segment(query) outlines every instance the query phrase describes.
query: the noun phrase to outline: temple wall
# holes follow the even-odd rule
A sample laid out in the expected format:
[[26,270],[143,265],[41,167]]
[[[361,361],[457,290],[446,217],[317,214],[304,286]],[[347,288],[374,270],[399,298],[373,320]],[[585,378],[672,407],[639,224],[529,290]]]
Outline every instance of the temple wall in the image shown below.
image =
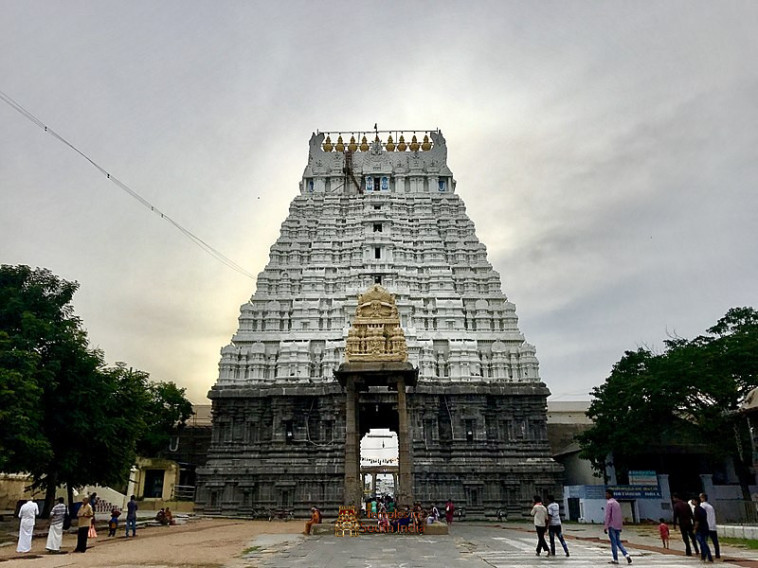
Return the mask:
[[[544,385],[497,387],[483,383],[460,387],[426,382],[407,392],[412,438],[411,461],[415,499],[424,503],[445,501],[451,495],[470,518],[494,517],[499,509],[513,515],[527,514],[535,491],[561,495],[562,468],[549,457],[545,419],[545,403],[548,392]],[[346,425],[344,418],[345,394],[335,385],[272,387],[262,389],[212,390],[214,416],[218,416],[207,466],[198,470],[197,511],[208,514],[248,516],[253,509],[288,508],[305,517],[314,503],[329,513],[343,503]],[[361,393],[360,403],[387,403],[387,394]]]

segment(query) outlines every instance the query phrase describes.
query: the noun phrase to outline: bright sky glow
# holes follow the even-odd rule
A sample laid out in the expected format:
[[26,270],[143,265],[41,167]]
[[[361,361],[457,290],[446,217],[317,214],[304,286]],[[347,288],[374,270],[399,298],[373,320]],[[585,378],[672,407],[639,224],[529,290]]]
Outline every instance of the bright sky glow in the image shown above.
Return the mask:
[[[643,345],[658,347],[667,335],[697,336],[733,306],[757,305],[758,260],[758,33],[758,3],[746,1],[586,2],[338,2],[48,1],[5,0],[0,21],[0,88],[166,213],[254,275],[264,268],[306,162],[310,132],[317,130],[424,127],[443,129],[458,189],[510,300],[516,304],[523,333],[537,347],[542,377],[558,400],[585,399],[625,351]],[[202,403],[216,379],[219,350],[236,331],[239,306],[253,294],[254,282],[222,265],[117,188],[88,163],[6,105],[0,106],[0,262],[45,267],[82,285],[74,301],[93,345],[103,349],[109,362],[120,361],[186,387],[193,401]]]

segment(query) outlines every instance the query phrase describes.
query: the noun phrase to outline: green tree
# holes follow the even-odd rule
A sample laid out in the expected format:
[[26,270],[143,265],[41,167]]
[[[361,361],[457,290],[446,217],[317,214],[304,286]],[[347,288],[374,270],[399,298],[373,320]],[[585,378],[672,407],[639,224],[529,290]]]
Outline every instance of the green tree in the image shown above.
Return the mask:
[[57,278],[49,271],[21,266],[17,267],[2,265],[0,269],[0,465],[4,471],[27,471],[36,463],[49,461],[53,455],[53,450],[43,430],[45,414],[44,407],[46,393],[53,383],[61,365],[56,356],[59,344],[78,329],[80,323],[73,315],[70,302],[78,285]]
[[186,397],[184,388],[180,388],[172,382],[160,382],[150,384],[148,388],[149,399],[144,412],[144,419],[146,428],[138,443],[137,449],[139,454],[145,456],[154,456],[166,450],[172,437],[178,435],[192,414],[192,405]]
[[6,332],[0,330],[0,471],[8,471],[13,469],[15,464],[30,463],[38,456],[50,455],[50,445],[39,430],[43,417],[41,402],[43,392],[34,378],[38,364],[39,357],[37,353],[15,348]]
[[646,349],[628,351],[614,367],[605,383],[593,389],[588,415],[593,421],[593,426],[579,437],[583,457],[588,458],[598,472],[604,473],[607,458],[612,454],[617,470],[625,471],[636,457],[675,442],[705,445],[712,456],[733,459],[744,493],[749,501],[749,435],[745,422],[736,411],[750,390],[758,385],[758,312],[751,308],[733,308],[703,335],[690,340],[677,338],[666,341],[664,353],[654,354]]
[[44,269],[3,265],[0,269],[0,469],[11,472],[29,472],[35,486],[46,491],[45,513],[51,507],[57,486],[65,482],[71,487],[91,484],[119,484],[125,480],[135,459],[137,445],[160,445],[179,429],[191,413],[191,406],[184,396],[184,391],[172,383],[150,383],[148,373],[127,368],[122,364],[106,368],[102,352],[89,348],[87,334],[73,311],[71,300],[79,284],[61,279]]

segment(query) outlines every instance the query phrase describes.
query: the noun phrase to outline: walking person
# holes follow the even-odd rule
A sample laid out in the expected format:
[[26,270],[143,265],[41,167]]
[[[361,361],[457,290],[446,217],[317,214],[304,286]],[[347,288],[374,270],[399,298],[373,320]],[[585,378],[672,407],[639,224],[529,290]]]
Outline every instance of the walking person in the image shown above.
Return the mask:
[[78,522],[77,537],[77,545],[73,552],[85,553],[87,549],[87,544],[88,534],[91,527],[92,521],[94,514],[92,507],[90,506],[88,497],[83,497],[81,505],[77,513]]
[[550,556],[550,550],[544,537],[548,526],[548,513],[546,507],[542,504],[542,500],[540,496],[536,495],[534,497],[534,504],[530,513],[534,518],[534,524],[537,534],[538,543],[537,541],[536,555],[539,557],[543,548]]
[[127,505],[127,513],[125,525],[126,529],[125,537],[129,537],[130,528],[131,528],[133,537],[136,537],[136,526],[138,505],[137,504],[135,495],[131,495],[130,500]]
[[720,559],[720,549],[717,532],[715,508],[708,502],[708,497],[706,493],[700,493],[699,497],[701,506],[705,510],[709,529],[708,534],[713,544],[714,550],[714,555],[716,559]]
[[63,497],[59,497],[56,504],[51,510],[50,514],[48,538],[47,537],[46,548],[50,553],[60,553],[62,541],[64,520],[67,513],[67,509]]
[[691,540],[692,546],[696,555],[699,554],[699,548],[693,531],[694,523],[694,518],[692,510],[687,502],[681,499],[679,494],[673,493],[673,522],[674,526],[679,528],[685,547],[685,552],[687,556],[692,556],[692,549],[690,545]]
[[563,548],[566,557],[570,556],[568,548],[562,533],[562,525],[560,515],[560,507],[552,495],[547,495],[548,506],[547,507],[547,511],[549,519],[549,524],[548,528],[550,545],[550,554],[555,557],[555,538],[557,537]]
[[36,518],[39,514],[39,509],[36,503],[30,498],[25,504],[21,506],[18,515],[20,519],[18,543],[17,548],[17,552],[22,553],[30,552],[32,536]]
[[658,528],[660,537],[662,542],[663,549],[670,549],[669,539],[670,541],[670,530],[664,518],[660,518],[660,523]]
[[700,546],[700,556],[702,561],[714,562],[707,541],[709,534],[709,527],[706,510],[701,505],[697,499],[692,499],[691,502],[694,508],[695,528],[695,534]]
[[618,564],[618,551],[619,549],[630,565],[632,563],[632,559],[622,544],[620,534],[623,528],[623,519],[620,504],[615,500],[613,491],[607,488],[605,496],[607,500],[606,505],[604,523],[604,532],[608,534],[611,545],[612,557],[611,564]]

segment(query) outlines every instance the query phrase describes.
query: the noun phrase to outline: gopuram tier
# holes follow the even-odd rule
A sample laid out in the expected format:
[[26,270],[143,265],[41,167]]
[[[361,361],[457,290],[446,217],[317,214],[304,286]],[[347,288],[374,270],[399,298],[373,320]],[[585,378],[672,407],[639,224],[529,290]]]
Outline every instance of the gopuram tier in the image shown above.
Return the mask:
[[447,146],[440,130],[420,131],[325,132],[312,135],[303,179],[251,299],[241,306],[238,331],[221,351],[219,379],[209,393],[213,410],[213,438],[206,465],[197,471],[196,510],[206,514],[248,517],[255,511],[278,509],[305,516],[313,504],[332,516],[344,504],[356,505],[363,496],[360,440],[372,429],[388,428],[398,435],[399,450],[394,492],[399,504],[441,504],[451,497],[468,518],[493,518],[500,510],[519,517],[529,511],[533,494],[561,494],[562,468],[551,458],[546,433],[546,401],[549,391],[540,378],[535,349],[519,331],[515,307],[508,299],[456,191],[456,183],[447,164]]

